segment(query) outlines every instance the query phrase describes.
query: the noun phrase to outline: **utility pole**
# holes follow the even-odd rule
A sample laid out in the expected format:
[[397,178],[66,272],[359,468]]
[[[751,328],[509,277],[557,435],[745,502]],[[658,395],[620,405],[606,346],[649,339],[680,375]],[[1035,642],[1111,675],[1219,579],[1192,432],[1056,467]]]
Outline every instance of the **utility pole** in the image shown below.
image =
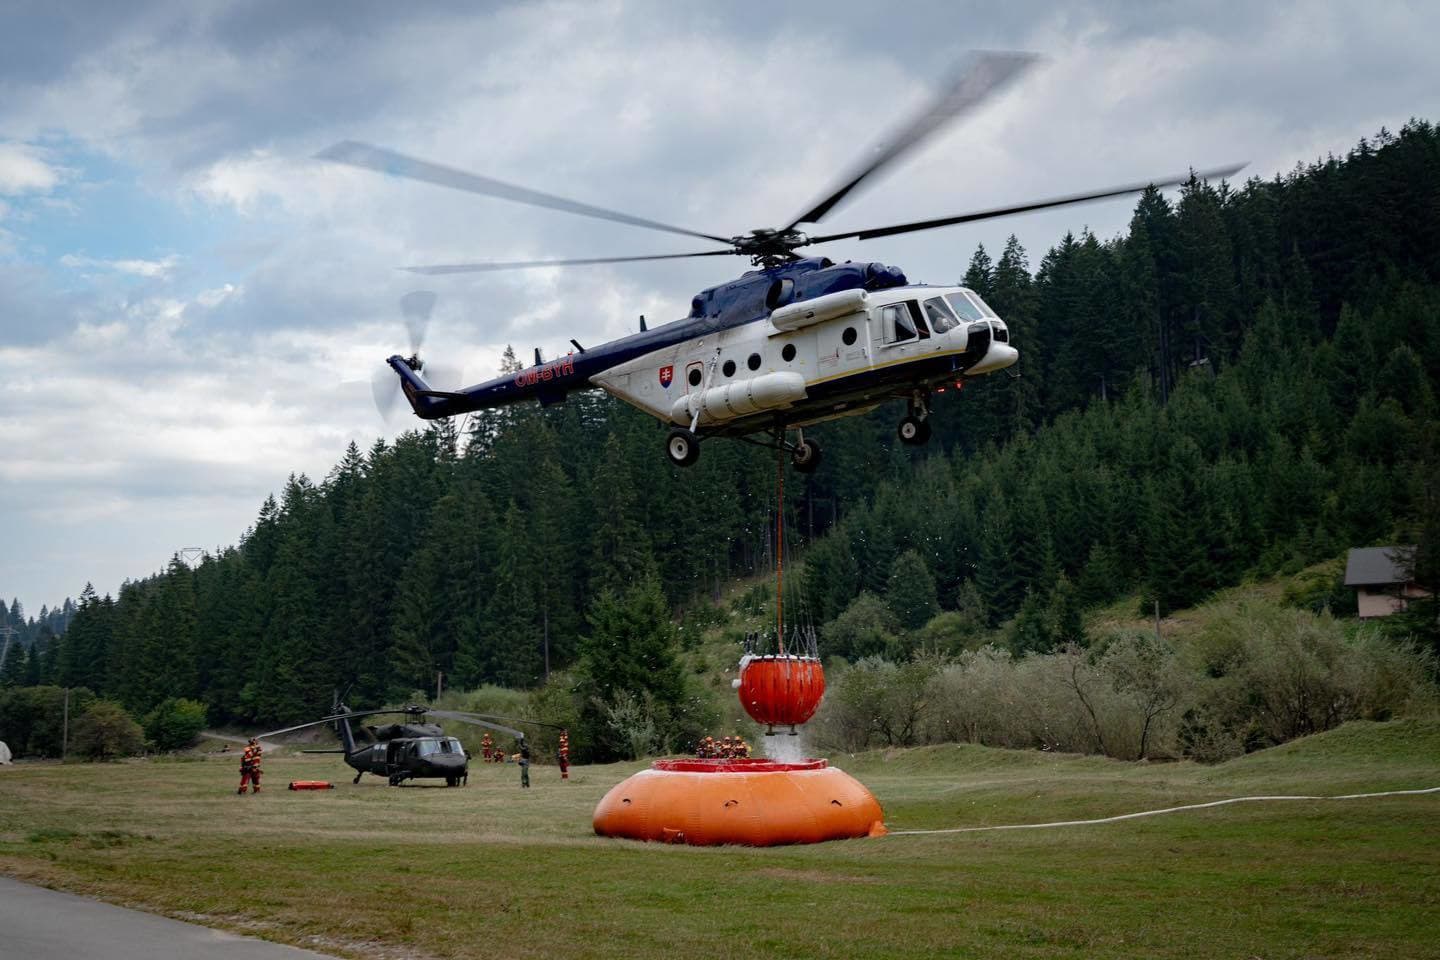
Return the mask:
[[436,670],[436,690],[435,699],[438,702],[443,691],[443,671]]
[[70,688],[66,687],[64,690],[64,699],[62,733],[62,764],[68,755],[68,724],[70,693]]

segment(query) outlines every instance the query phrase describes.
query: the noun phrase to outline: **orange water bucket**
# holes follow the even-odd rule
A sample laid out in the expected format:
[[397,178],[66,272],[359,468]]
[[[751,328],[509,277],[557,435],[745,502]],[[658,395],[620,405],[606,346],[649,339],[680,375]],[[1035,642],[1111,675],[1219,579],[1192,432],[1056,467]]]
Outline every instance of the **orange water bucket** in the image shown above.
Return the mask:
[[818,658],[787,655],[767,655],[743,660],[739,681],[739,695],[743,707],[753,720],[768,726],[803,724],[813,716],[822,701],[825,690],[823,666]]

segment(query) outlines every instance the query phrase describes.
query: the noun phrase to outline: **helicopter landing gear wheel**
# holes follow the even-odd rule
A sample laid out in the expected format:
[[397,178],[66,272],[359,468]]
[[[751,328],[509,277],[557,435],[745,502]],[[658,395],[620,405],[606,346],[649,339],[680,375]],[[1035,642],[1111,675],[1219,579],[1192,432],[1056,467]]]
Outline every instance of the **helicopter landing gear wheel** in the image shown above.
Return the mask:
[[352,784],[358,785],[363,774],[363,771],[359,771],[356,775],[352,781]]
[[690,430],[680,427],[675,427],[669,433],[666,443],[666,454],[671,463],[677,466],[684,467],[692,465],[699,457],[699,437]]
[[389,785],[393,787],[400,785],[400,778],[393,776],[388,778]]
[[931,438],[931,428],[927,420],[917,418],[913,416],[906,416],[900,421],[897,431],[898,436],[902,443],[914,446],[924,445]]
[[822,449],[816,441],[802,437],[794,446],[791,451],[791,463],[797,472],[805,474],[813,473],[818,467],[822,460]]
[[459,784],[459,777],[455,776],[448,776],[446,779],[446,783],[447,787],[457,787]]

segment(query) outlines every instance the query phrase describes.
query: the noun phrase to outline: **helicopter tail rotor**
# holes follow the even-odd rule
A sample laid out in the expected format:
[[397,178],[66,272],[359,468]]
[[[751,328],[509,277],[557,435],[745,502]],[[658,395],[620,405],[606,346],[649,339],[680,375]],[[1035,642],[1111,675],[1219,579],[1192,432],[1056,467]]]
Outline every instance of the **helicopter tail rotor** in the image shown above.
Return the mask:
[[464,373],[459,365],[424,362],[419,355],[425,342],[437,297],[433,291],[416,290],[407,293],[399,300],[410,351],[409,358],[394,356],[372,374],[372,392],[378,412],[387,424],[391,422],[402,390],[409,395],[417,414],[424,416],[422,410],[431,398],[447,396],[445,390],[453,390],[462,385]]

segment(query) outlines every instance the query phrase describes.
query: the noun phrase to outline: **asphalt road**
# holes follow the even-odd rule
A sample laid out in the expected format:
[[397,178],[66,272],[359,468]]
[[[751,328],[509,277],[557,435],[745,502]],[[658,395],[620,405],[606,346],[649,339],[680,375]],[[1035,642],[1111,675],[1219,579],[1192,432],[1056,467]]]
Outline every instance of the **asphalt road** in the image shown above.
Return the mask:
[[190,924],[0,877],[0,958],[10,960],[164,960],[334,960],[326,955]]

